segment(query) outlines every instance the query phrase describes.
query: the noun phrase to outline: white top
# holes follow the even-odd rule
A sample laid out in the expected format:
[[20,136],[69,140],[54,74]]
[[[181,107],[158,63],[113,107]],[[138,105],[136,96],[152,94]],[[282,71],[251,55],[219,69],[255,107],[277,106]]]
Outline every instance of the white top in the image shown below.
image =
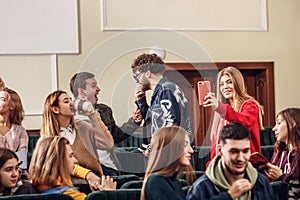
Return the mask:
[[109,151],[110,150],[101,150],[97,149],[98,156],[100,161],[101,161],[101,164],[107,167],[112,168],[118,171],[118,170],[112,159],[111,155]]
[[71,130],[73,129],[69,126],[66,128],[62,128],[61,126],[60,132],[60,136],[65,138],[69,140],[68,141],[70,142],[70,145],[73,145],[76,137],[76,132],[75,130]]
[[[112,157],[109,150],[101,150],[97,149],[98,156],[101,163],[103,165],[107,167],[112,168],[116,170],[118,170],[116,166],[113,161]],[[84,115],[81,115],[76,112],[76,114],[74,118],[78,120],[82,120],[85,121],[90,122],[90,118]]]

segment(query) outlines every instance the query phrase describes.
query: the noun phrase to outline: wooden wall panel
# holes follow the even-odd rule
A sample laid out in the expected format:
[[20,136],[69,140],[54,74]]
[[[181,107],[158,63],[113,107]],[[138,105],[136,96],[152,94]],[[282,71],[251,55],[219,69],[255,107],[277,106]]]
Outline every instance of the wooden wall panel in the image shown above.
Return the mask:
[[264,126],[270,126],[274,125],[275,119],[275,110],[274,87],[274,81],[273,62],[230,62],[226,63],[167,63],[168,67],[165,74],[170,80],[178,84],[183,90],[186,96],[189,101],[190,111],[193,122],[195,137],[195,143],[200,146],[201,145],[209,145],[209,136],[206,134],[210,125],[212,114],[212,108],[204,108],[199,106],[198,103],[197,82],[201,80],[209,80],[211,83],[212,91],[216,92],[216,83],[218,71],[219,70],[228,66],[234,66],[240,70],[244,77],[248,93],[261,103],[263,107],[265,115],[264,116]]

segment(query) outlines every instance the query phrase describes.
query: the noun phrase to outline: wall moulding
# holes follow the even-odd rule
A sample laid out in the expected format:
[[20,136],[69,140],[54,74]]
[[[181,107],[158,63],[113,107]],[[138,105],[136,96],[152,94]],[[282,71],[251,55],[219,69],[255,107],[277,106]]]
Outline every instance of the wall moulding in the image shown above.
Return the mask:
[[183,1],[181,0],[173,0],[171,4],[169,1],[154,0],[150,1],[142,0],[128,0],[124,1],[116,0],[101,0],[101,22],[102,30],[126,30],[147,29],[151,30],[156,29],[187,30],[214,31],[267,31],[267,4],[266,0],[196,0]]

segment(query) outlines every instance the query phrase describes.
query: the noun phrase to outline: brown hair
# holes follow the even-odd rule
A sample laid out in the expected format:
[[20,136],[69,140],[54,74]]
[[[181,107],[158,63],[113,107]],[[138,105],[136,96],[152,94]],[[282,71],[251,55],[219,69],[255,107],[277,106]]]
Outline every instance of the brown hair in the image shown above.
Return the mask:
[[188,171],[187,181],[191,183],[195,175],[191,173],[192,169],[191,165],[186,167],[183,169],[179,161],[179,157],[180,158],[184,151],[185,141],[185,137],[190,135],[185,129],[178,126],[172,126],[170,127],[165,127],[161,128],[154,133],[151,139],[151,150],[150,152],[146,170],[145,177],[142,189],[141,196],[141,200],[145,199],[145,188],[147,180],[150,175],[155,173],[160,174],[166,176],[172,176],[176,171],[179,166],[181,171]]
[[57,185],[58,179],[61,179],[62,186],[68,186],[73,187],[70,173],[68,170],[68,163],[66,160],[66,145],[70,143],[67,139],[59,136],[53,137],[41,137],[38,141],[35,148],[33,153],[32,158],[29,169],[30,178],[34,185],[46,185],[52,188]]
[[14,158],[17,160],[19,160],[16,154],[11,150],[6,148],[0,147],[0,168],[5,164],[7,160]]
[[5,91],[8,95],[8,101],[10,106],[13,107],[13,108],[10,113],[10,123],[14,124],[21,125],[24,118],[24,111],[21,99],[17,92],[13,90],[8,88],[4,88],[3,91]]
[[[43,118],[41,130],[40,135],[46,137],[55,136],[59,136],[61,126],[58,118],[58,114],[53,112],[52,109],[52,107],[59,107],[59,97],[63,94],[67,94],[66,92],[61,90],[57,90],[48,95],[44,103]],[[72,128],[74,128],[74,119],[73,116],[70,120],[70,125],[71,123]]]
[[78,96],[78,88],[86,89],[86,80],[92,78],[96,77],[95,76],[94,74],[87,72],[80,72],[73,75],[73,76],[70,81],[70,89],[74,97],[77,98]]

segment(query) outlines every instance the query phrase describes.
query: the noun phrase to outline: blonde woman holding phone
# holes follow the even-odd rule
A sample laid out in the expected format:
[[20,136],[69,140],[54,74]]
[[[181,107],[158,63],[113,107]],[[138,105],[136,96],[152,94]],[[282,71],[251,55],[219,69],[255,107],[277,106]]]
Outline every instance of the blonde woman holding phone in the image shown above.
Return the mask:
[[212,160],[216,155],[216,150],[219,143],[220,145],[219,136],[220,132],[225,125],[232,121],[238,122],[247,127],[251,134],[250,143],[250,147],[251,153],[257,152],[261,153],[260,142],[260,131],[263,127],[262,120],[262,114],[263,114],[261,106],[254,98],[247,93],[245,85],[243,76],[239,70],[234,67],[230,66],[223,69],[218,73],[217,82],[217,89],[216,94],[210,93],[204,97],[204,107],[212,107],[215,112],[213,118],[210,129],[211,145],[211,149],[210,156]]

